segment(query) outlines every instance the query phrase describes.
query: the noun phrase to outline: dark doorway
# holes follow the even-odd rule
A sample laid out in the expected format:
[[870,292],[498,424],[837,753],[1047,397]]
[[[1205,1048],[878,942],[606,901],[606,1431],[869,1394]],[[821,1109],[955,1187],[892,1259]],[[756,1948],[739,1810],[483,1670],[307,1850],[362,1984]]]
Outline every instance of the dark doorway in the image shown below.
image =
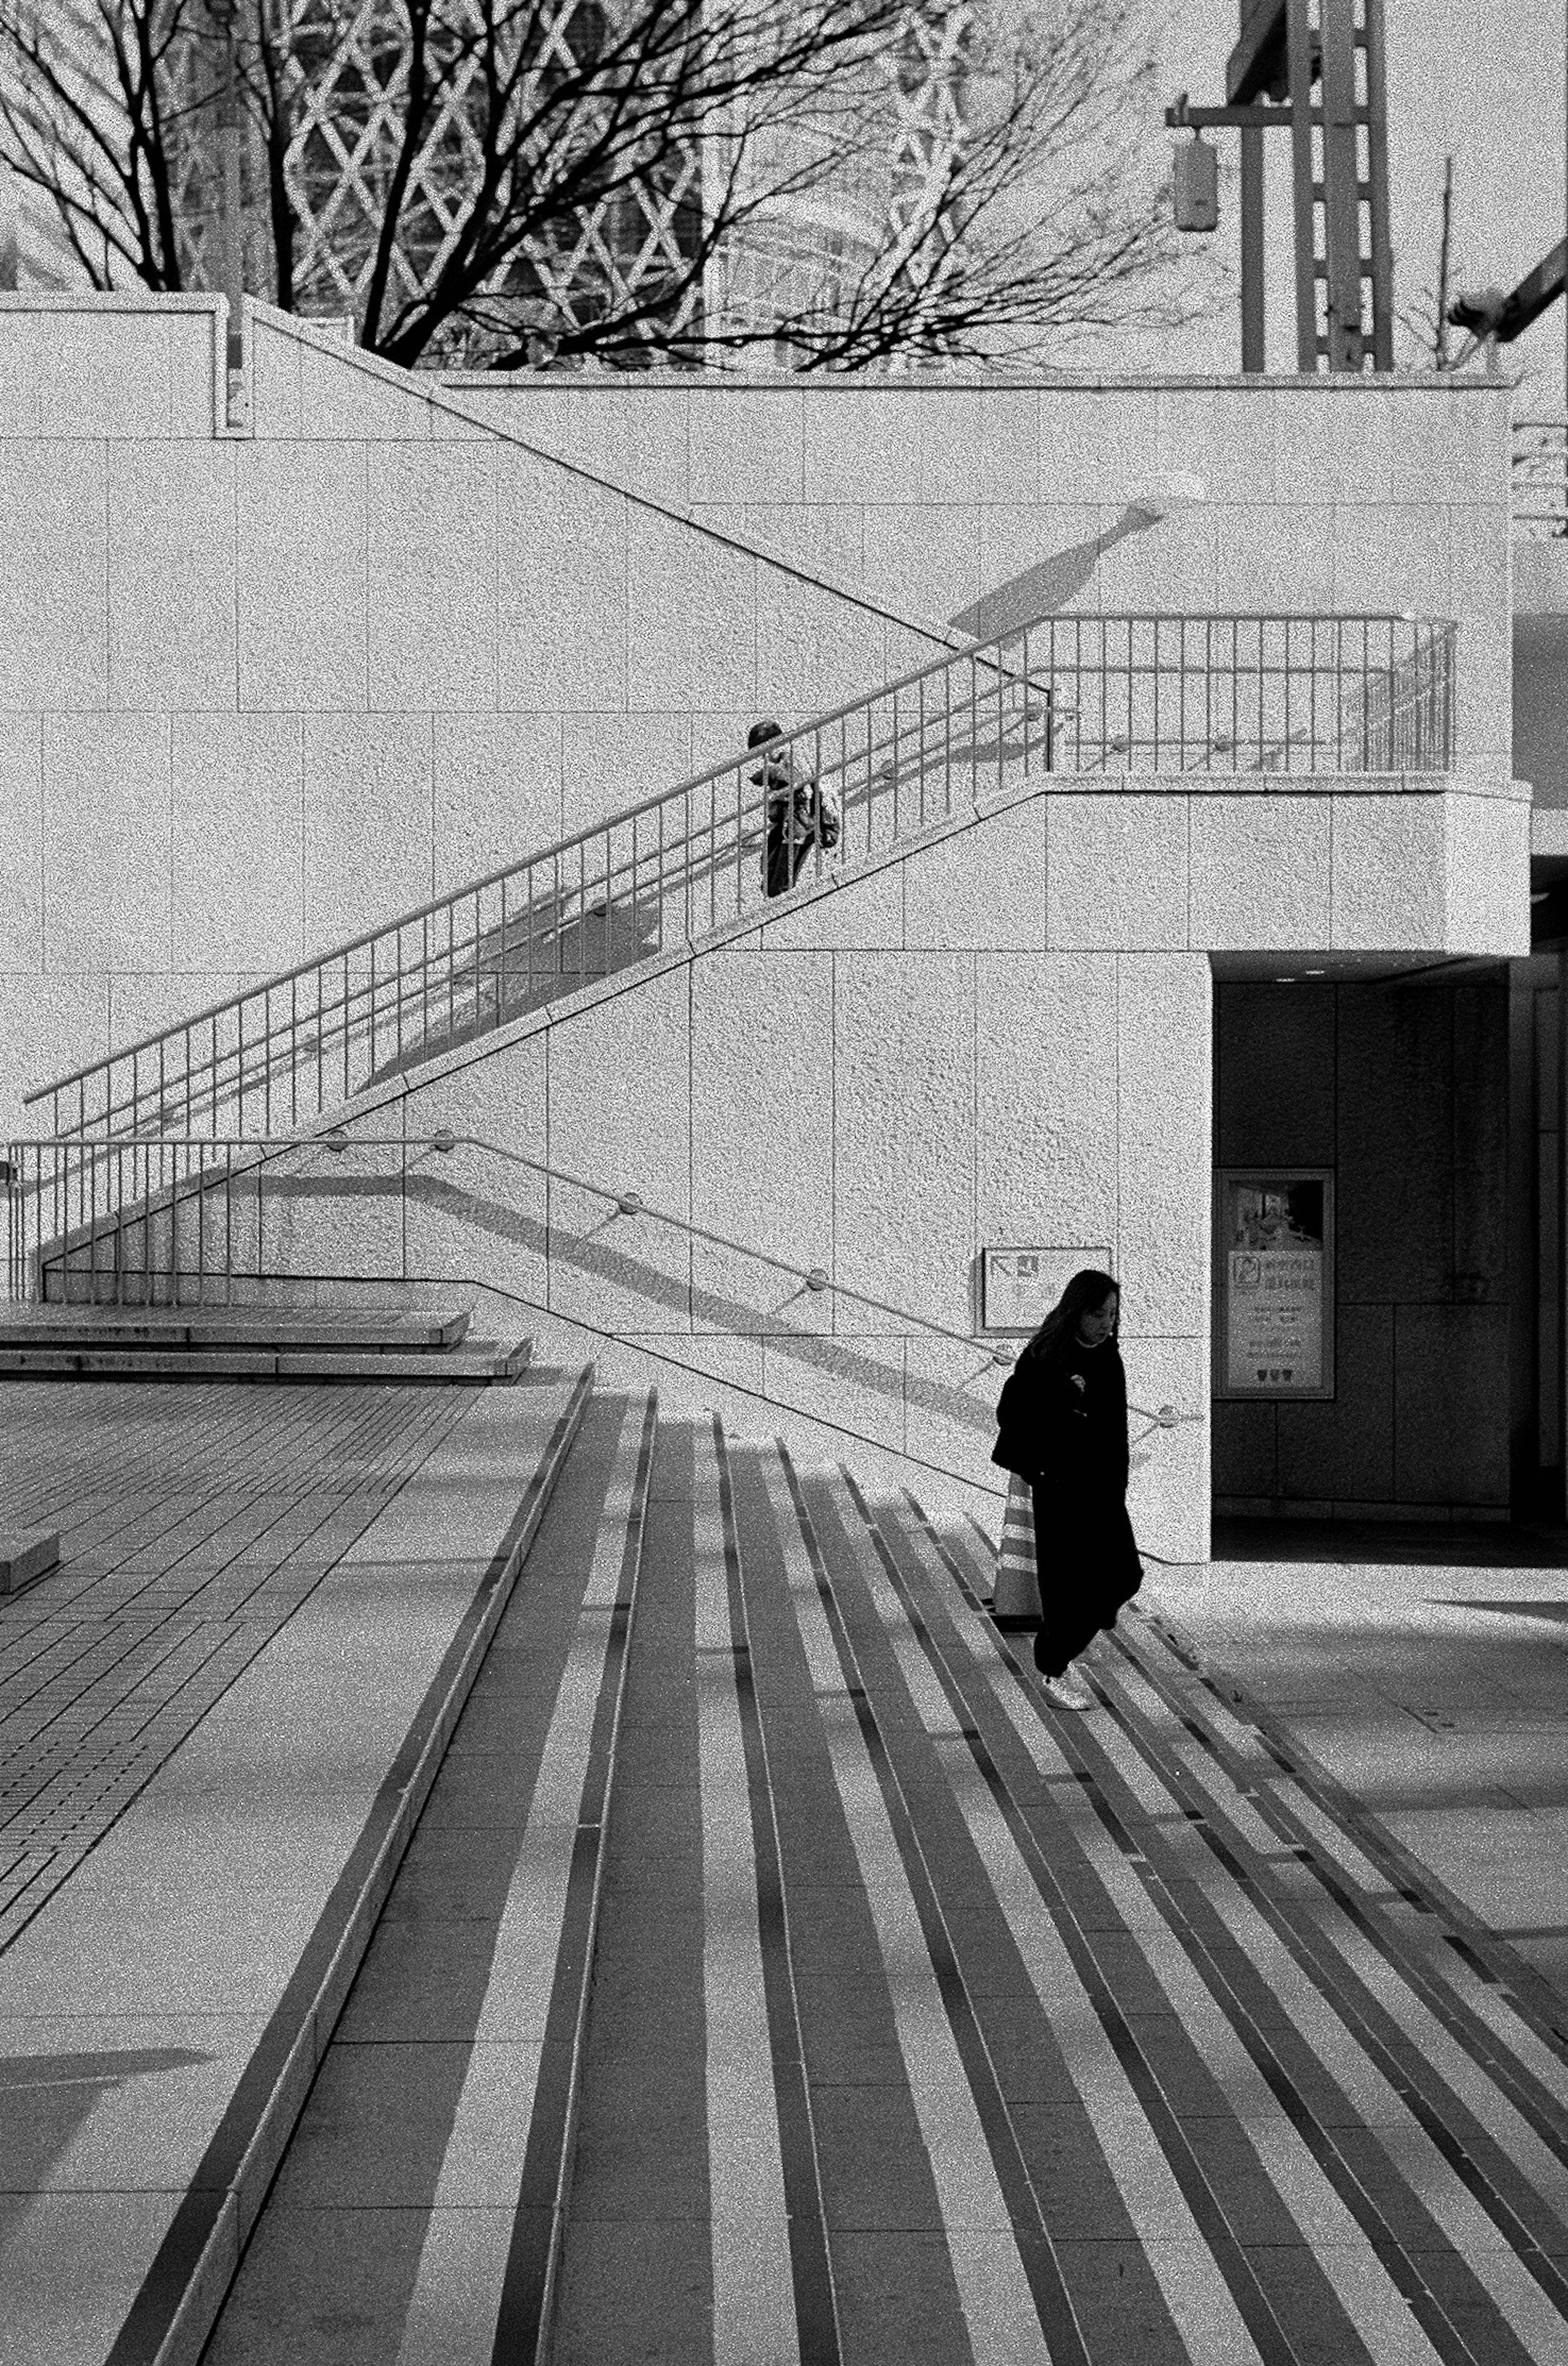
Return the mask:
[[1535,1207],[1535,1143],[1510,1151],[1510,1118],[1519,1119],[1518,991],[1502,963],[1381,979],[1215,980],[1215,1166],[1327,1168],[1335,1178],[1334,1397],[1327,1402],[1215,1400],[1213,1409],[1215,1520],[1492,1523],[1554,1509],[1540,1478],[1535,1218],[1521,1224],[1509,1171]]

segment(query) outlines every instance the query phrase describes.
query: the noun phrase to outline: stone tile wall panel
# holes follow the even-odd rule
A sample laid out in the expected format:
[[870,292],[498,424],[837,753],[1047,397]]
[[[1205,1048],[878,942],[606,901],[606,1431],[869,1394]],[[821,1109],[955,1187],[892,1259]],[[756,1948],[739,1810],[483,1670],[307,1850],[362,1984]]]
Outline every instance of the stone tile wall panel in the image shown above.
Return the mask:
[[236,568],[234,456],[232,445],[111,442],[107,448],[109,704],[156,712],[232,708],[236,702]]
[[433,752],[432,894],[442,894],[515,862],[562,834],[563,727],[558,715],[502,712],[478,715],[438,715],[432,717]]
[[1124,1330],[1134,1335],[1202,1338],[1207,1332],[1212,1170],[1211,1074],[1212,985],[1207,961],[1200,954],[1119,954],[1117,958],[1117,1277],[1122,1285]]
[[757,693],[757,561],[741,553],[701,543],[678,524],[634,507],[628,513],[627,605],[626,617],[628,700],[633,708],[670,705],[687,709],[754,704]]
[[834,1098],[834,956],[830,952],[753,952],[714,953],[691,973],[691,1211],[693,1222],[743,1245],[740,1254],[700,1242],[693,1243],[694,1327],[705,1331],[766,1331],[786,1307],[790,1327],[826,1329],[835,1319],[832,1293],[801,1293],[799,1284],[759,1261],[766,1255],[800,1268],[835,1270]]
[[923,501],[886,502],[868,507],[865,513],[863,580],[868,591],[899,612],[944,618],[969,610],[980,595],[977,521],[973,505],[927,500]]
[[503,706],[543,713],[623,712],[627,705],[628,635],[627,551],[629,505],[618,496],[582,486],[579,499],[567,505],[550,481],[552,472],[531,456],[502,448],[495,453],[498,514],[498,696]]
[[763,1337],[762,1389],[770,1404],[828,1420],[849,1433],[844,1450],[852,1462],[854,1439],[862,1437],[902,1453],[906,1438],[905,1339],[870,1331],[822,1336],[773,1335]]
[[166,715],[62,715],[44,717],[43,963],[50,972],[167,971],[172,967],[171,849],[171,733]]
[[[552,1030],[547,1089],[551,1165],[606,1190],[636,1193],[650,1206],[678,1219],[690,1216],[690,980],[683,968],[650,979],[633,996],[621,996],[575,1015]],[[590,1231],[599,1245],[592,1261],[552,1257],[551,1308],[579,1320],[626,1332],[689,1331],[690,1250],[687,1233],[639,1216],[606,1222],[606,1202],[568,1186],[551,1183],[550,1222],[579,1244]]]
[[[698,391],[689,401],[688,429],[689,490],[671,491],[667,497],[704,503],[720,486],[726,502],[798,504],[802,499],[805,480],[804,397],[796,389],[759,393],[737,421],[734,405]],[[648,456],[643,444],[644,429],[640,416],[637,424],[639,474],[648,469]]]
[[[977,1252],[986,1245],[1094,1245],[1115,1240],[1117,1203],[1117,1039],[1116,964],[1112,954],[1060,955],[981,953],[976,963],[975,1185]],[[973,1319],[980,1314],[977,1279]]]
[[1039,392],[1040,443],[1040,480],[1042,498],[1123,506],[1148,490],[1157,451],[1159,391],[1150,387],[1120,389],[1110,401],[1093,389],[1049,388]]
[[307,957],[379,927],[433,895],[432,718],[428,715],[380,715],[307,716],[303,728],[303,940]]
[[1282,793],[1232,796],[1222,794],[1194,798],[1191,818],[1191,943],[1214,950],[1320,948],[1330,942],[1331,807],[1327,798]]
[[910,948],[1040,951],[1047,945],[1047,830],[1054,825],[1054,810],[1046,800],[1036,800],[999,815],[986,828],[963,831],[940,842],[904,873],[904,933]]
[[[1273,501],[1276,491],[1277,410],[1279,396],[1275,390],[1255,386],[1243,389],[1162,387],[1157,394],[1157,443],[1158,481],[1167,485],[1174,478],[1196,478],[1210,502]],[[1300,496],[1294,467],[1288,467],[1285,479],[1292,499]]]
[[1335,950],[1439,949],[1445,941],[1448,877],[1444,857],[1445,798],[1372,794],[1337,800],[1332,814],[1331,941]]
[[238,698],[241,708],[363,710],[368,702],[368,453],[362,443],[274,443],[258,440],[235,448],[237,517],[235,581],[238,618]]
[[[967,953],[844,953],[834,956],[834,1200],[835,1279],[895,1307],[908,1304],[913,1285],[920,1312],[959,1330],[969,1322],[969,1267],[973,1240],[975,963]],[[885,1319],[841,1313],[839,1320],[875,1329],[889,1327]]]
[[1187,1417],[1170,1428],[1153,1428],[1136,1412],[1130,1416],[1131,1464],[1126,1504],[1141,1552],[1166,1561],[1191,1562],[1207,1560],[1213,1491],[1209,1441],[1209,1357],[1206,1338],[1197,1336],[1172,1338],[1124,1337],[1123,1351],[1130,1404],[1152,1411],[1169,1403]]
[[497,577],[495,454],[487,444],[433,445],[420,448],[393,442],[376,455],[368,533],[370,704],[381,711],[494,708],[498,704],[496,593]]
[[[913,1332],[904,1340],[904,1450],[924,1462],[1005,1489],[1005,1475],[988,1461],[995,1437],[996,1405],[1006,1373],[989,1359],[985,1343],[955,1342]],[[913,1473],[910,1485],[917,1496],[921,1495],[921,1473]]]
[[43,969],[42,919],[45,887],[43,775],[43,718],[38,715],[0,715],[0,837],[7,851],[7,860],[0,868],[0,944],[6,948],[0,967],[25,974]]
[[[567,714],[562,723],[561,828],[573,836],[690,776],[692,769],[692,718],[689,713],[654,713],[629,718],[624,715]],[[533,717],[536,730],[550,721],[546,715]]]
[[293,715],[179,714],[173,718],[172,851],[173,964],[177,969],[218,964],[269,971],[291,966],[302,957],[303,871],[303,751],[301,718]]
[[104,444],[15,440],[0,443],[0,545],[7,562],[0,571],[0,710],[12,713],[101,707],[108,704],[106,447]]
[[1040,424],[1041,397],[1036,390],[1020,389],[987,395],[933,388],[924,395],[915,414],[919,442],[918,490],[922,504],[1032,504],[1050,497],[1051,488],[1041,480]]
[[0,1122],[12,1136],[29,1137],[48,1132],[40,1109],[24,1110],[23,1095],[107,1050],[108,990],[106,978],[101,971],[80,976],[0,971],[0,1041],[17,1048],[0,1070]]
[[1443,798],[1449,896],[1446,942],[1459,948],[1527,955],[1530,944],[1528,894],[1530,806],[1511,798],[1462,794]]
[[1188,945],[1190,799],[1166,789],[1155,794],[1055,794],[1047,806],[1047,941],[1053,949],[1183,950]]
[[859,951],[891,951],[903,947],[906,864],[890,864],[866,876],[848,878],[832,898],[766,921],[761,931],[763,943],[771,950],[823,945]]

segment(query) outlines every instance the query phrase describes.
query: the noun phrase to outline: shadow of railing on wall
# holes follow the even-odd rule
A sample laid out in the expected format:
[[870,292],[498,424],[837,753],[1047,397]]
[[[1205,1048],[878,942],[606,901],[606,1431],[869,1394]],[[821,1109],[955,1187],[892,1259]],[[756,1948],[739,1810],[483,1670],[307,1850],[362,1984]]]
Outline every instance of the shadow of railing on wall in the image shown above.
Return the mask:
[[[478,1254],[455,1273],[448,1243],[431,1242],[435,1271],[410,1274],[407,1256],[388,1280],[461,1281],[681,1366],[684,1370],[996,1493],[987,1461],[958,1470],[911,1442],[911,1424],[980,1445],[995,1429],[991,1386],[1015,1358],[1013,1347],[838,1282],[824,1266],[804,1266],[487,1138],[442,1129],[425,1138],[336,1131],[281,1143],[235,1137],[105,1143],[12,1141],[7,1152],[11,1299],[119,1304],[252,1303],[281,1281],[370,1281],[375,1275],[341,1255],[336,1268],[308,1256],[312,1245],[357,1244],[442,1226],[472,1237]],[[778,1385],[759,1387],[701,1360],[702,1342],[753,1342]],[[887,1411],[887,1422],[865,1426],[805,1400],[826,1387]],[[1131,1409],[1145,1425],[1133,1442],[1199,1416],[1167,1406]],[[519,1176],[545,1198],[532,1209],[500,1182]],[[487,1171],[464,1177],[452,1162],[465,1152]],[[562,1278],[589,1284],[592,1296],[576,1300]],[[927,1350],[933,1368],[911,1361],[911,1348]]]
[[814,840],[805,847],[804,885],[830,884],[934,829],[1032,790],[1043,773],[1112,785],[1123,775],[1446,774],[1454,760],[1454,626],[1409,617],[1061,615],[924,668],[308,962],[28,1094],[57,1138],[129,1139],[147,1133],[271,1136],[308,1125],[375,1083],[654,955],[768,915],[762,857],[769,814],[790,805],[778,783],[822,783],[838,798],[843,832],[831,862]]

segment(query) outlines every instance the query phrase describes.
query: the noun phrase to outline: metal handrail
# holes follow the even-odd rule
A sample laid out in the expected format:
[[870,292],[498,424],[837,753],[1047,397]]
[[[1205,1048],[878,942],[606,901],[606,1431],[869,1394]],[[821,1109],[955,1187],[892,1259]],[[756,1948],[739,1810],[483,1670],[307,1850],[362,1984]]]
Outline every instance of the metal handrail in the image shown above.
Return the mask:
[[[411,1171],[408,1153],[432,1150],[444,1156],[462,1147],[476,1149],[604,1200],[614,1217],[666,1223],[689,1237],[745,1257],[798,1283],[796,1294],[829,1292],[869,1312],[974,1351],[984,1349],[988,1367],[1008,1369],[1016,1352],[999,1341],[958,1329],[835,1280],[823,1268],[801,1266],[651,1204],[634,1190],[608,1186],[485,1137],[442,1128],[423,1137],[333,1130],[285,1143],[258,1137],[122,1137],[108,1141],[14,1139],[8,1144],[3,1182],[14,1193],[28,1189],[24,1172],[30,1164],[39,1170],[33,1188],[42,1196],[44,1158],[106,1165],[129,1152],[147,1151],[162,1161],[181,1149],[199,1155],[194,1171],[160,1181],[160,1190],[204,1192],[227,1188],[235,1175],[288,1156],[321,1152],[336,1157],[352,1149],[397,1150],[403,1154],[402,1176]],[[95,1251],[105,1232],[149,1221],[145,1206],[119,1204],[98,1216],[94,1190],[84,1239],[78,1231],[77,1247]],[[1156,1426],[1168,1427],[1200,1418],[1168,1405],[1153,1409],[1130,1404],[1128,1409]],[[10,1270],[14,1301],[30,1252],[13,1237]],[[73,1229],[68,1216],[60,1226],[67,1255]],[[205,1243],[205,1225],[197,1223],[197,1243]],[[41,1241],[32,1255],[44,1256]]]
[[[1170,616],[1060,615],[937,660],[568,837],[27,1094],[28,1105],[48,1100],[55,1134],[106,1138],[147,1132],[274,1134],[347,1101],[371,1083],[733,919],[760,913],[801,874],[819,883],[966,811],[980,797],[1021,792],[1042,772],[1327,772],[1445,773],[1454,759],[1453,625],[1405,617]],[[837,791],[843,810],[843,843],[828,873],[819,835],[779,786],[790,777]]]

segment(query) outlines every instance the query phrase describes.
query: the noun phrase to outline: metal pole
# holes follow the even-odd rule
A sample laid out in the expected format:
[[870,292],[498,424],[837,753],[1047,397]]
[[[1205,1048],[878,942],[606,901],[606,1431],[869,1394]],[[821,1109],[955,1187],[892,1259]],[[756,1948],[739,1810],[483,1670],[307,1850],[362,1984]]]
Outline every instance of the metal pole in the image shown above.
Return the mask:
[[1394,369],[1393,333],[1394,317],[1393,259],[1389,216],[1386,89],[1383,0],[1365,0],[1364,38],[1368,130],[1367,145],[1368,163],[1367,199],[1370,218],[1373,370],[1387,373]]
[[227,365],[230,372],[241,370],[243,359],[241,323],[243,286],[241,156],[241,127],[233,14],[235,0],[208,0],[208,13],[220,45],[216,112],[218,286],[229,305]]
[[1363,364],[1363,328],[1360,220],[1360,181],[1353,0],[1320,0],[1320,57],[1321,171],[1324,207],[1328,366],[1331,371],[1359,371]]
[[1314,116],[1312,106],[1312,33],[1308,0],[1287,0],[1288,85],[1292,112],[1294,258],[1298,370],[1305,375],[1316,372],[1319,348],[1316,277],[1316,177],[1313,149]]
[[1244,375],[1262,375],[1265,369],[1265,197],[1263,133],[1260,129],[1243,128],[1240,132],[1240,256],[1241,368]]

